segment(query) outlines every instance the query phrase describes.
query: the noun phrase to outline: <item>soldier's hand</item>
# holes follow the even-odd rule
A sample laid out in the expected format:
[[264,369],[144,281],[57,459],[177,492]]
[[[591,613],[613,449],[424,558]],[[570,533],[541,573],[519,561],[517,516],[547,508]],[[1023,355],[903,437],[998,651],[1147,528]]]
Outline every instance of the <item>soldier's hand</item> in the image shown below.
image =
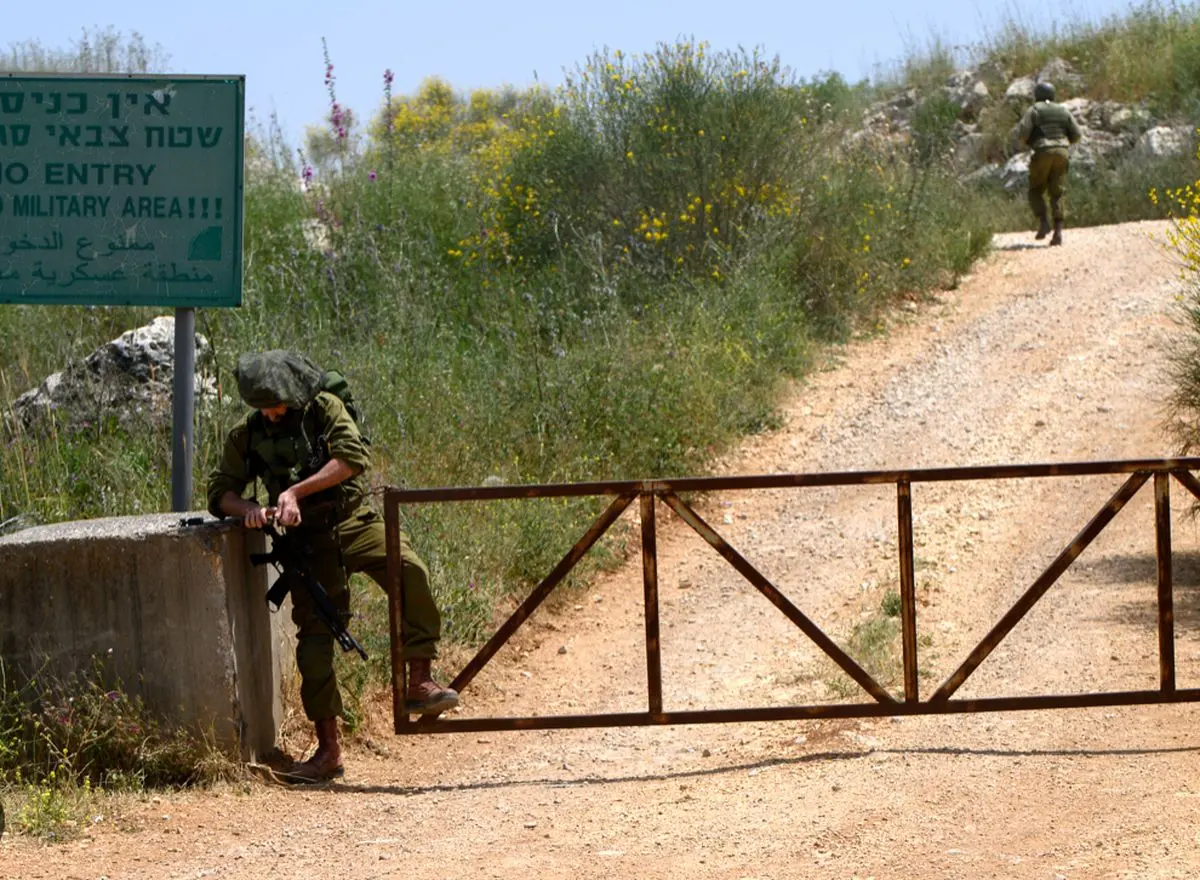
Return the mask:
[[301,522],[301,515],[298,500],[290,490],[286,490],[279,495],[277,502],[277,519],[280,524],[286,527],[298,526]]
[[247,509],[243,516],[243,525],[248,528],[260,529],[268,523],[274,518],[275,512],[275,508],[263,508],[256,505],[251,508]]

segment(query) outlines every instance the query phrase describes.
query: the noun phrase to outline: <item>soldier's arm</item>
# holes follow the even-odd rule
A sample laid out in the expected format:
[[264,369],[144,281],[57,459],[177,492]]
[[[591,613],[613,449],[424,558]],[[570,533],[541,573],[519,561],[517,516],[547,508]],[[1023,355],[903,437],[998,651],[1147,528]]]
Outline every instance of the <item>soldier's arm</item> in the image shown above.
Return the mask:
[[222,514],[232,517],[241,517],[244,525],[251,528],[260,528],[267,524],[270,520],[273,509],[263,509],[256,500],[243,498],[240,494],[228,490],[218,501],[218,508]]
[[251,504],[257,509],[257,502],[243,500],[243,493],[254,477],[250,470],[248,447],[249,443],[247,425],[243,423],[231,431],[224,445],[221,460],[208,477],[207,490],[207,503],[209,512],[218,517],[246,515],[246,507]]
[[334,486],[354,476],[356,472],[347,462],[337,458],[332,458],[317,471],[306,478],[296,483],[280,494],[280,507],[283,507],[283,495],[289,495],[297,501]]
[[355,475],[354,469],[342,459],[332,458],[315,473],[291,486],[280,494],[277,500],[278,509],[277,513],[280,523],[285,526],[298,525],[301,521],[299,503],[303,498],[334,486]]
[[1014,139],[1019,149],[1024,149],[1029,146],[1028,142],[1033,133],[1034,123],[1034,108],[1031,108],[1026,111],[1015,130]]
[[322,431],[326,439],[330,457],[345,462],[353,471],[351,476],[359,474],[368,468],[370,459],[368,449],[356,424],[339,398],[327,392],[321,392],[314,403],[317,408]]

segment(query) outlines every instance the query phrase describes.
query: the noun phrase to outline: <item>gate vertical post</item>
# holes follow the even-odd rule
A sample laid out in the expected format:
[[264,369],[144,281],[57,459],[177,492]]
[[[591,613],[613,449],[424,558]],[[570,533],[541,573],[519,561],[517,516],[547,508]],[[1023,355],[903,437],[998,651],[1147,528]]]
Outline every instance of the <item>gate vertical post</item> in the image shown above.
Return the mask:
[[389,492],[384,497],[387,562],[386,576],[389,613],[389,626],[394,728],[400,734],[401,728],[412,724],[404,708],[406,691],[405,668],[403,657],[403,635],[402,624],[404,611],[403,592],[403,561],[401,549],[399,503]]
[[655,495],[651,492],[644,492],[640,498],[641,528],[645,615],[645,624],[649,710],[650,714],[660,714],[662,710],[662,687],[656,540],[655,507]]
[[1156,540],[1158,591],[1158,626],[1160,661],[1160,688],[1165,694],[1176,690],[1173,597],[1173,584],[1169,474],[1157,472],[1154,476],[1156,523]]
[[898,515],[898,535],[900,571],[901,614],[905,702],[914,703],[919,701],[916,624],[915,565],[913,539],[911,484],[908,480],[901,479],[897,483]]

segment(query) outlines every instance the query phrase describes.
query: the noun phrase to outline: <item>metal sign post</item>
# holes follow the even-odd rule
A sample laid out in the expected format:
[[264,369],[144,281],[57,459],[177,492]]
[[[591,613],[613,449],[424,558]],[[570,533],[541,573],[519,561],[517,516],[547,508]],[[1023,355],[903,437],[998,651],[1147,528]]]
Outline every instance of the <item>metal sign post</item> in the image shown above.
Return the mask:
[[172,409],[173,426],[172,483],[172,510],[177,512],[190,510],[192,487],[193,437],[195,388],[195,310],[191,308],[180,308],[175,311],[173,392]]
[[241,305],[242,267],[245,80],[243,76],[92,76],[0,74],[0,303],[165,306],[176,308],[172,498],[175,511],[190,507],[195,355],[194,343],[195,307]]

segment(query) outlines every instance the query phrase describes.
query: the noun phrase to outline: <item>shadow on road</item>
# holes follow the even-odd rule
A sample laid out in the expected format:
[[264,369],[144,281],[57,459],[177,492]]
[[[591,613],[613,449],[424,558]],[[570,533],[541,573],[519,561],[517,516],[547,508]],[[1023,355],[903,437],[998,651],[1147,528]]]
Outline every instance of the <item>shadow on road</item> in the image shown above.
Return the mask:
[[1104,749],[1009,749],[954,747],[928,747],[893,749],[875,749],[875,753],[886,754],[909,755],[919,754],[965,756],[1022,757],[1054,756],[1065,757],[1102,757],[1143,756],[1165,754],[1200,752],[1200,746]]
[[1062,756],[1081,757],[1126,757],[1181,753],[1200,752],[1200,746],[1153,748],[1093,749],[1001,749],[945,746],[921,748],[875,748],[851,751],[829,751],[789,757],[774,758],[710,768],[656,774],[613,776],[588,776],[573,778],[505,779],[455,784],[436,784],[417,786],[391,785],[358,785],[337,782],[323,787],[324,790],[352,793],[378,793],[404,796],[531,787],[568,788],[583,786],[665,781],[705,777],[821,762],[863,759],[873,754],[949,756],[1012,757]]
[[[1146,584],[1145,597],[1118,605],[1116,617],[1122,622],[1152,629],[1157,628],[1157,596],[1155,590],[1157,579],[1157,562],[1154,553],[1144,553],[1106,556],[1085,566],[1081,570],[1102,583],[1123,586],[1137,584]],[[1200,552],[1177,552],[1173,553],[1172,568],[1174,619],[1177,628],[1200,629]]]
[[421,786],[358,785],[338,783],[328,785],[326,790],[368,793],[389,793],[403,795],[528,787],[568,787],[661,781],[716,776],[729,773],[738,773],[775,767],[830,761],[860,759],[871,755],[871,750],[812,753],[792,757],[763,759],[759,761],[725,765],[717,767],[655,774],[639,774],[607,777],[589,776],[568,778],[506,779],[456,784],[436,784]]

